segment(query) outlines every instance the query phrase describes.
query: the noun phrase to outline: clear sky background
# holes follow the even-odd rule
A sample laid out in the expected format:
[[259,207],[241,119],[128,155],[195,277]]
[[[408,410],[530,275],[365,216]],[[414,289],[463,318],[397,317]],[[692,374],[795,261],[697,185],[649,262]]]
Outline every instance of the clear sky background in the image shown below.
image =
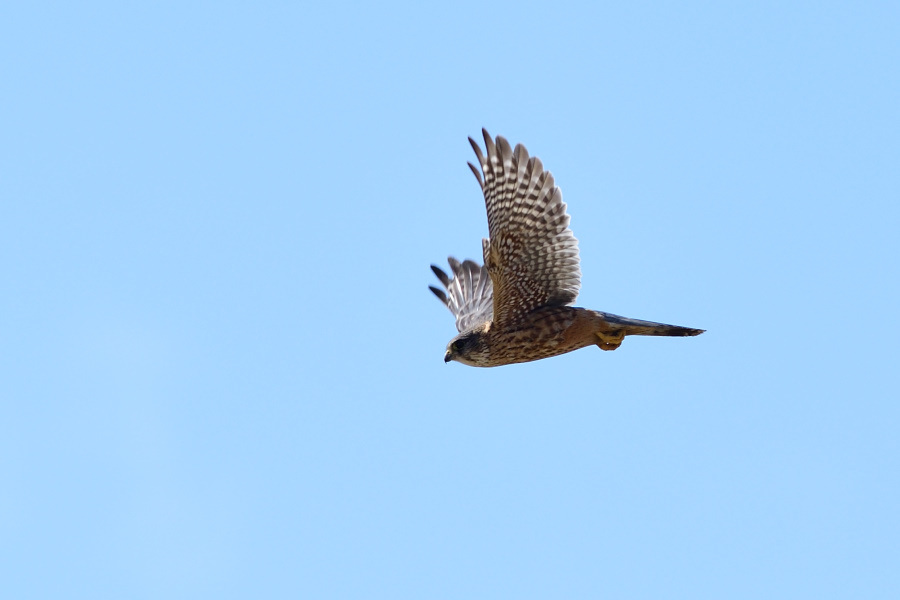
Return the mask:
[[[393,3],[6,3],[0,10],[0,274],[0,584],[4,598],[691,598],[899,598],[900,594],[900,318],[900,6],[895,2],[777,2]],[[426,288],[447,256],[478,258],[487,226],[468,142],[484,126],[539,155],[562,189],[582,251],[581,306],[709,330],[698,338],[629,338],[616,353],[592,348],[536,363],[483,370],[441,361],[454,319]]]

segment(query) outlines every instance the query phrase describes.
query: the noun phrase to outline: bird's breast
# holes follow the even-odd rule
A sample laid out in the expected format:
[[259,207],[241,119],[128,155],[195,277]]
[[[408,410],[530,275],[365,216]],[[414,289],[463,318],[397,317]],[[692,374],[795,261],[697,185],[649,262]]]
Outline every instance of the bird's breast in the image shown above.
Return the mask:
[[504,327],[493,326],[490,331],[490,353],[492,362],[498,365],[532,361],[562,354],[594,344],[590,311],[579,308],[565,306],[541,308],[526,315],[512,326]]

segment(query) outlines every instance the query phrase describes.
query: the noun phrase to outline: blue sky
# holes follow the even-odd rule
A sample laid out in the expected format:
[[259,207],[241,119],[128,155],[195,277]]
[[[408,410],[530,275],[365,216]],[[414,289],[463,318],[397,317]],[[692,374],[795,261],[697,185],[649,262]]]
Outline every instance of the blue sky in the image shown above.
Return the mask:
[[[1,9],[0,250],[4,287],[0,300],[0,578],[9,598],[895,598],[900,596],[900,395],[898,389],[900,170],[900,8],[894,2],[620,3],[330,3],[9,3]],[[478,258],[487,222],[467,143],[482,127],[527,146],[557,178],[580,242],[583,278],[579,306],[709,330],[697,339],[628,338],[616,353],[589,349],[536,363],[484,370],[441,361],[453,318],[426,289],[446,255]]]

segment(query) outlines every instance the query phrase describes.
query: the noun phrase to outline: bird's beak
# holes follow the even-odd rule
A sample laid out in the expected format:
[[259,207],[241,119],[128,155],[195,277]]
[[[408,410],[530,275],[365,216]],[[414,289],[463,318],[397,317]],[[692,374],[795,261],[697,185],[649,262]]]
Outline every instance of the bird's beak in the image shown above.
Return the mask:
[[449,349],[448,349],[445,354],[444,358],[444,362],[447,363],[451,361],[451,353]]

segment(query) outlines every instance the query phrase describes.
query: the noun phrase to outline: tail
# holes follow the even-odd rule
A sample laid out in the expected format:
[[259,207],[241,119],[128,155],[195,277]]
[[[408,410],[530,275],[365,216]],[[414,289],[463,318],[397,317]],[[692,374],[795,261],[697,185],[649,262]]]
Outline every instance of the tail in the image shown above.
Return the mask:
[[620,346],[626,335],[659,336],[671,336],[675,337],[694,336],[701,334],[704,330],[628,318],[613,314],[596,311],[592,311],[597,318],[595,322],[598,326],[598,330],[594,332],[597,338],[595,342],[597,346],[604,350],[614,350]]
[[624,317],[608,313],[599,313],[609,328],[610,333],[618,333],[622,332],[626,335],[661,336],[670,336],[674,337],[695,336],[703,333],[705,330],[634,319]]

